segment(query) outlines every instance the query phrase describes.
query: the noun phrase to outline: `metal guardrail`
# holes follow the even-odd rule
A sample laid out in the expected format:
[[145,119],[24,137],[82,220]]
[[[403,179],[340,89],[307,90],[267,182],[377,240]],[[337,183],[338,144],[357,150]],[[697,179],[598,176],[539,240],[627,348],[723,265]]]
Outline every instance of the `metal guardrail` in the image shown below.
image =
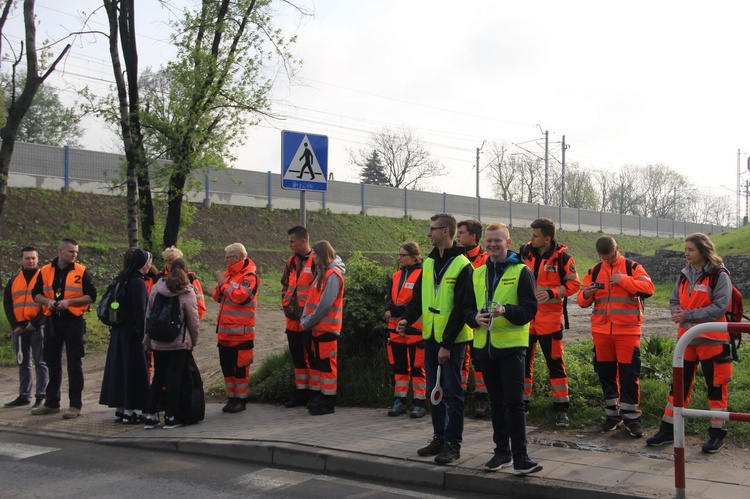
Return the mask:
[[728,421],[739,421],[750,422],[750,414],[723,411],[690,409],[684,407],[684,357],[685,349],[695,337],[703,333],[710,332],[750,333],[750,323],[711,322],[697,325],[686,331],[676,344],[673,356],[673,380],[674,464],[675,470],[674,474],[676,494],[677,499],[685,499],[686,489],[685,448],[684,418],[689,417],[722,419]]

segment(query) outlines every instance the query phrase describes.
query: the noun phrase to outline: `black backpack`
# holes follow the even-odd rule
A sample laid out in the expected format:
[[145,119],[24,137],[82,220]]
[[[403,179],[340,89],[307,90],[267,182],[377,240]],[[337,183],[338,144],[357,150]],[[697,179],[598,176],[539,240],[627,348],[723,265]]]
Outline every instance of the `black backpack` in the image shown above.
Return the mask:
[[181,309],[180,305],[179,296],[166,297],[157,292],[152,307],[147,317],[146,324],[146,333],[150,339],[161,342],[172,342],[182,333],[184,342],[186,327],[180,316]]
[[125,297],[128,280],[120,277],[116,277],[110,281],[96,309],[97,316],[101,322],[110,327],[120,325],[124,322],[124,314],[121,306]]
[[178,418],[187,424],[194,424],[203,420],[205,416],[205,397],[202,379],[194,358],[191,352],[188,356],[184,367],[183,376],[180,388],[180,394],[178,408]]

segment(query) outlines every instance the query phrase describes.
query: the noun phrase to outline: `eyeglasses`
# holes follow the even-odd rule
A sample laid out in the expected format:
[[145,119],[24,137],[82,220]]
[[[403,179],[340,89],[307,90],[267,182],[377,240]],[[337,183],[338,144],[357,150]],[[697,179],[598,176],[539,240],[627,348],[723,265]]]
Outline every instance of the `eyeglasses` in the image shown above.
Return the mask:
[[429,231],[433,231],[447,229],[447,227],[435,227],[431,226],[429,229]]
[[237,255],[225,255],[224,260],[228,260],[233,258],[237,258]]

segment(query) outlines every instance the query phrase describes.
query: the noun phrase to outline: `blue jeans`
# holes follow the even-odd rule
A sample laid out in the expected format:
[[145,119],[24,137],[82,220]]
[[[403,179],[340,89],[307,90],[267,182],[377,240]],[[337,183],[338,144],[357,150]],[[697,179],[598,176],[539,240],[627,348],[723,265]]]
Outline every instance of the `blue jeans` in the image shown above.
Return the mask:
[[12,333],[11,338],[14,351],[18,355],[18,342],[20,336],[21,342],[21,350],[23,354],[23,362],[18,365],[20,383],[19,396],[26,400],[31,400],[34,387],[33,381],[32,362],[36,369],[36,389],[34,395],[38,398],[45,398],[47,385],[49,377],[47,365],[43,358],[43,334],[41,328],[33,332]]
[[[442,365],[441,374],[441,384],[443,391],[443,399],[437,406],[432,405],[430,410],[435,435],[459,447],[461,443],[464,423],[464,408],[465,396],[461,384],[461,371],[466,350],[466,343],[460,343],[453,346],[450,350],[450,358]],[[435,386],[438,361],[439,344],[433,340],[425,340],[425,367],[427,383],[427,393],[428,397]]]

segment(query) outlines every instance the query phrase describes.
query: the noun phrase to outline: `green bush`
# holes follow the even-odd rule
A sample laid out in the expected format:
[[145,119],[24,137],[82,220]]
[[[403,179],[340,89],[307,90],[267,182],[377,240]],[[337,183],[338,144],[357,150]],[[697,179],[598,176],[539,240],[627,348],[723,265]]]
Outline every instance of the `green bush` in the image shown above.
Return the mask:
[[292,358],[287,348],[281,352],[268,355],[258,369],[251,376],[249,390],[249,399],[265,402],[281,403],[290,398],[295,389],[294,382],[294,376]]
[[390,280],[390,273],[376,262],[364,257],[357,251],[346,263],[347,268],[345,278],[345,302],[343,314],[343,326],[339,351],[346,353],[356,353],[364,351],[369,351],[370,347],[375,347],[383,342],[386,334],[386,323],[384,319],[385,303]]
[[[578,343],[566,345],[565,358],[571,401],[569,415],[572,427],[577,428],[600,424],[604,420],[603,399],[599,380],[593,368],[593,343],[590,339]],[[641,377],[641,400],[642,420],[644,427],[657,427],[660,423],[671,387],[673,355],[676,339],[669,337],[656,335],[642,340],[641,347],[642,364]],[[554,426],[554,416],[551,410],[551,394],[547,368],[542,354],[538,349],[535,361],[535,377],[529,419],[532,424],[540,426]],[[740,362],[733,363],[733,379],[729,385],[729,411],[750,413],[750,349],[744,347],[739,350]],[[699,367],[695,380],[689,407],[697,409],[707,409],[707,396],[706,383],[701,369]],[[750,442],[750,424],[729,422],[727,426],[732,438],[742,444]],[[686,434],[706,434],[710,422],[706,418],[685,418]]]

